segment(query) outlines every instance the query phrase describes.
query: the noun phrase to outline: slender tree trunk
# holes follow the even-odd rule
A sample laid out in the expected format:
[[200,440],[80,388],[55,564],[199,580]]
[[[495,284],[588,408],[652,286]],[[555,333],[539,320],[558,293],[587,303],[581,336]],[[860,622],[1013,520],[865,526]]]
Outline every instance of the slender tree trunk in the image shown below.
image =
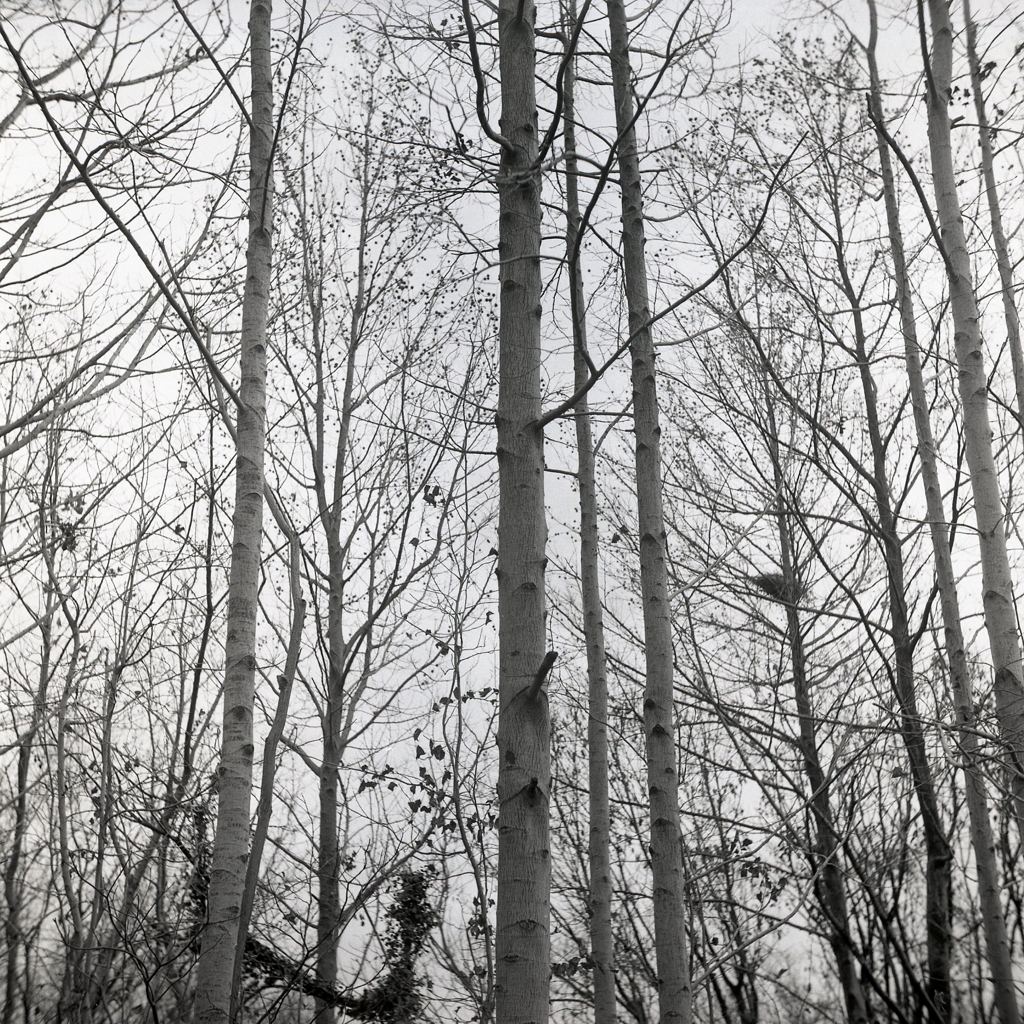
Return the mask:
[[63,688],[53,716],[55,772],[54,792],[57,832],[56,856],[60,882],[58,891],[64,899],[61,908],[64,955],[64,970],[56,1012],[59,1021],[87,1024],[91,1018],[87,1007],[88,974],[85,967],[93,946],[86,914],[85,895],[78,866],[73,860],[72,836],[75,823],[75,806],[69,784],[69,759],[73,764],[74,753],[68,749],[75,735],[68,722],[77,705],[79,667],[82,656],[82,637],[78,604],[69,598],[55,560],[55,542],[47,536],[49,524],[55,521],[59,490],[59,465],[55,457],[62,443],[62,429],[56,426],[47,432],[47,455],[39,517],[40,546],[46,571],[46,588],[63,615],[68,635],[66,642],[66,663],[62,670]]
[[[318,780],[319,804],[317,855],[317,898],[316,905],[317,943],[315,959],[316,978],[320,984],[332,989],[336,983],[338,963],[338,945],[341,919],[339,866],[340,858],[338,827],[338,797],[340,754],[341,708],[331,696],[338,694],[333,663],[328,672],[328,701],[322,721],[322,761]],[[317,997],[314,1019],[318,1024],[331,1024],[335,1018],[335,1006]]]
[[[328,650],[327,697],[322,720],[322,759],[318,779],[319,815],[317,845],[317,944],[315,960],[316,979],[321,985],[333,989],[337,979],[339,942],[341,921],[339,821],[339,775],[342,753],[342,729],[344,705],[344,663],[346,655],[341,614],[344,586],[344,559],[337,531],[341,513],[332,513],[328,530]],[[318,1024],[331,1024],[335,1018],[335,1006],[317,998],[314,1019]]]
[[551,662],[545,652],[545,604],[546,526],[544,502],[543,434],[535,425],[541,414],[540,345],[541,302],[540,245],[541,210],[535,84],[534,5],[531,0],[500,0],[498,12],[502,111],[500,125],[504,141],[498,178],[500,285],[498,434],[499,500],[498,556],[499,646],[498,798],[499,802],[495,996],[497,1024],[545,1024],[549,1013],[550,939],[549,933],[550,853],[549,849],[550,727],[544,675]]
[[277,754],[287,720],[291,694],[299,661],[306,605],[301,593],[300,580],[301,550],[299,536],[289,523],[276,497],[272,493],[267,495],[269,505],[276,521],[289,542],[289,571],[292,618],[284,672],[277,677],[278,698],[274,716],[264,744],[259,798],[241,907],[232,986],[231,1005],[232,1018],[241,1020],[243,1009],[243,972],[248,935],[259,878],[260,866],[269,831],[274,804],[274,788],[277,770]]
[[[112,659],[107,662],[104,673],[104,707],[102,718],[99,765],[96,775],[95,815],[98,827],[95,842],[95,864],[93,868],[92,890],[98,894],[106,891],[104,871],[110,840],[111,812],[110,808],[113,771],[113,720],[124,664],[123,647],[119,644]],[[105,901],[94,901],[85,938],[89,950],[83,972],[85,978],[82,1005],[84,1011],[91,1020],[105,1001],[110,972],[119,960],[120,951],[117,947],[121,936],[118,917],[114,918],[111,944],[105,949],[98,940],[100,921],[103,912],[109,908],[104,905]],[[128,578],[128,588],[132,589],[132,574]],[[125,879],[130,884],[131,873]]]
[[[873,459],[872,476],[875,495],[878,533],[881,539],[885,563],[894,654],[894,690],[900,710],[900,731],[906,751],[921,817],[926,855],[925,885],[926,895],[927,976],[925,988],[929,1003],[929,1019],[935,1024],[944,1024],[950,1020],[952,936],[952,855],[938,803],[933,774],[917,702],[912,638],[907,605],[902,547],[892,507],[874,385],[870,370],[861,315],[852,287],[847,289],[855,320],[856,348]],[[850,285],[844,269],[844,285]]]
[[27,946],[22,929],[21,913],[24,905],[24,886],[20,876],[22,855],[29,822],[28,803],[28,778],[37,735],[43,716],[50,675],[51,624],[55,603],[52,593],[47,593],[45,610],[39,621],[42,652],[38,685],[34,696],[31,723],[17,742],[18,753],[14,807],[15,815],[14,827],[10,837],[10,848],[3,878],[6,918],[4,922],[5,948],[5,983],[2,1024],[13,1024],[19,996],[28,997],[27,978],[18,972],[19,952],[24,956],[27,971]]
[[687,921],[678,793],[677,757],[678,749],[674,710],[672,624],[668,591],[667,536],[663,517],[659,408],[646,270],[643,198],[635,131],[627,19],[622,0],[608,0],[608,8],[621,192],[623,264],[631,352],[641,574],[646,664],[644,714],[650,807],[656,957],[659,980],[659,1003],[661,1024],[689,1024],[692,1018],[692,998],[686,928]]
[[973,494],[981,560],[983,605],[995,680],[996,712],[1007,759],[1018,829],[1024,839],[1024,687],[1011,572],[1007,553],[1003,507],[993,452],[988,407],[988,384],[979,312],[974,289],[953,161],[949,109],[952,69],[952,28],[945,0],[928,0],[932,29],[932,54],[926,68],[929,144],[938,217],[947,269],[963,417],[964,441]]
[[1024,354],[1021,347],[1019,316],[1014,296],[1013,265],[1010,258],[1008,244],[1003,226],[1001,208],[995,174],[992,142],[993,134],[989,125],[983,87],[983,73],[977,53],[976,31],[969,0],[964,0],[964,13],[967,47],[974,103],[978,122],[980,147],[982,156],[982,168],[992,229],[992,238],[997,260],[1007,333],[1007,341],[1011,356],[1017,403],[1018,422],[1024,426]]
[[[588,402],[585,394],[575,406],[580,506],[581,584],[584,637],[587,655],[588,685],[589,851],[590,892],[589,896],[591,955],[593,971],[595,1024],[616,1024],[616,1011],[612,917],[612,885],[610,848],[609,754],[608,749],[608,694],[602,602],[599,581],[600,560],[595,458]],[[581,227],[577,174],[574,90],[575,82],[574,61],[570,61],[565,73],[563,89],[564,142],[566,153],[566,248],[570,258],[570,280],[574,343],[575,387],[580,390],[588,380],[585,300],[578,245]],[[575,2],[570,4],[569,28],[576,20]]]
[[860,976],[851,933],[844,869],[840,857],[840,842],[831,805],[830,782],[821,764],[817,740],[817,721],[812,704],[798,603],[801,587],[795,563],[773,402],[765,380],[765,400],[775,489],[783,585],[782,602],[786,610],[787,629],[795,702],[799,723],[799,744],[809,791],[809,806],[813,822],[814,844],[810,852],[816,896],[829,928],[828,939],[835,961],[849,1024],[869,1024],[871,1019],[866,995]]
[[[978,878],[978,892],[996,1009],[1001,1024],[1019,1024],[1009,943],[1001,902],[1001,888],[990,821],[988,797],[979,761],[979,741],[940,480],[921,365],[913,300],[908,280],[893,171],[887,143],[880,130],[876,132],[886,209],[890,246],[918,446],[944,629],[946,651],[965,779],[965,790]],[[871,82],[872,115],[879,127],[883,120],[880,82],[876,62],[877,16],[874,0],[869,0],[872,31],[867,53]]]
[[[946,1024],[950,1019],[952,936],[952,855],[938,803],[933,773],[917,701],[912,635],[907,604],[902,544],[892,503],[886,455],[877,405],[877,391],[871,370],[860,296],[849,274],[843,245],[836,241],[836,266],[852,315],[856,361],[861,382],[865,416],[872,460],[870,474],[876,510],[876,528],[885,561],[894,658],[893,686],[900,712],[900,729],[921,814],[926,854],[926,899],[927,973],[925,989],[929,1001],[928,1015],[933,1024]],[[837,210],[837,239],[841,237]]]
[[[328,621],[327,628],[328,668],[325,706],[321,725],[323,753],[319,777],[319,804],[316,980],[331,990],[337,982],[339,942],[342,922],[339,823],[339,773],[345,744],[344,727],[347,703],[345,667],[349,652],[343,625],[346,579],[346,559],[341,534],[345,496],[346,469],[353,409],[357,355],[361,342],[366,299],[367,249],[369,242],[369,196],[365,187],[371,154],[364,148],[361,170],[361,214],[357,252],[356,293],[349,322],[342,404],[330,492],[327,488],[328,472],[325,445],[324,409],[327,401],[322,356],[329,343],[323,332],[322,295],[312,299],[314,342],[318,356],[318,385],[321,397],[317,405],[317,448],[315,457],[318,486],[319,513],[327,539],[328,561]],[[315,1018],[318,1024],[331,1024],[335,1018],[335,1006],[317,998]],[[320,285],[309,282],[309,290]]]
[[24,978],[19,978],[18,970],[19,954],[24,946],[21,925],[21,911],[23,904],[23,889],[19,875],[21,858],[28,821],[27,796],[27,781],[37,726],[34,719],[32,726],[18,742],[17,785],[15,800],[15,819],[10,851],[4,873],[4,894],[7,913],[4,924],[5,946],[5,985],[2,1024],[13,1024],[19,993],[24,984]]
[[[326,697],[321,724],[322,734],[322,757],[318,779],[319,816],[317,840],[317,901],[316,905],[317,939],[315,966],[317,982],[331,989],[336,985],[341,917],[339,823],[339,772],[342,754],[342,726],[344,714],[344,662],[347,654],[342,625],[342,605],[344,598],[344,557],[340,540],[340,510],[332,507],[324,518],[328,551],[328,617],[327,632],[328,662]],[[323,1000],[317,998],[314,1019],[318,1024],[331,1024],[335,1018],[335,1007]],[[340,465],[335,470],[336,479],[340,479],[343,471]]]
[[208,895],[207,921],[203,932],[196,986],[195,1019],[200,1024],[225,1024],[230,1018],[230,1002],[240,914],[248,861],[253,758],[253,708],[256,660],[256,626],[263,510],[267,325],[272,248],[272,192],[271,163],[274,129],[273,110],[270,0],[252,0],[249,23],[252,78],[249,187],[249,232],[242,314],[241,365],[236,451],[236,479],[232,551],[228,595],[221,761],[217,771],[218,802],[217,823]]

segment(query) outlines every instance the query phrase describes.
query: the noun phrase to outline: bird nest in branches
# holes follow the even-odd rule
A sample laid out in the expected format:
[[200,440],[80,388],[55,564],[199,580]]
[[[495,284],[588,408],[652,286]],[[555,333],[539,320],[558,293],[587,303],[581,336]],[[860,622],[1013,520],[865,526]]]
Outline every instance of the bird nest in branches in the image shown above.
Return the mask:
[[796,581],[788,580],[783,573],[766,573],[749,577],[752,583],[772,599],[784,603],[796,603],[804,594],[804,590]]

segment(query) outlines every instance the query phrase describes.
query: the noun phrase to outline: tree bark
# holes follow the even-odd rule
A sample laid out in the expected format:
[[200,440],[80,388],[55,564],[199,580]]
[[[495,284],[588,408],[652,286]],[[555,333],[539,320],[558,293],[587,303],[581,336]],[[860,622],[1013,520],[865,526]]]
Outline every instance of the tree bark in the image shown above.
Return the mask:
[[292,618],[284,672],[277,677],[278,699],[273,719],[264,743],[260,791],[242,900],[232,982],[231,1011],[234,1019],[241,1019],[243,1008],[243,969],[248,935],[259,877],[260,865],[268,834],[274,805],[274,787],[277,771],[277,753],[287,720],[291,694],[299,661],[306,604],[301,594],[300,583],[301,548],[298,534],[292,529],[275,497],[268,495],[268,502],[276,520],[289,542],[290,556],[289,574]]
[[252,0],[249,23],[252,78],[249,185],[249,232],[242,314],[239,403],[237,426],[235,503],[228,597],[221,761],[217,773],[218,801],[217,822],[208,895],[207,920],[203,932],[196,987],[195,1018],[198,1024],[225,1024],[229,1019],[234,963],[248,860],[253,760],[253,708],[256,662],[256,626],[263,511],[267,328],[272,246],[272,190],[271,163],[274,132],[273,110],[270,0]]
[[930,62],[925,54],[929,144],[934,190],[950,295],[963,422],[964,442],[974,501],[982,574],[983,607],[995,679],[996,711],[1007,760],[1018,828],[1024,839],[1024,680],[1010,566],[1007,553],[1003,507],[993,450],[988,408],[988,383],[979,310],[974,289],[953,160],[949,109],[952,75],[952,28],[945,0],[928,0],[932,29],[932,52]]
[[977,53],[976,28],[972,15],[969,0],[964,0],[964,13],[968,57],[974,103],[978,123],[983,175],[992,229],[992,240],[998,267],[1007,333],[1007,343],[1010,350],[1017,404],[1018,421],[1024,429],[1024,355],[1021,348],[1019,316],[1014,296],[1013,267],[1002,221],[1002,215],[994,169],[993,134],[989,124],[983,89],[983,73]]
[[[611,874],[608,727],[608,695],[603,613],[599,580],[600,555],[594,444],[587,395],[583,395],[574,408],[577,440],[580,529],[581,594],[588,677],[589,872],[590,876],[589,917],[595,1024],[616,1024],[616,1009],[612,920],[612,878]],[[574,90],[575,83],[574,62],[571,58],[564,77],[563,92],[564,143],[566,152],[566,248],[569,259],[574,355],[575,388],[581,389],[589,380],[584,289],[578,244],[581,230],[577,174]],[[570,4],[569,29],[576,20],[575,2]]]
[[988,797],[979,761],[979,741],[940,479],[918,344],[914,306],[907,273],[894,178],[887,142],[880,129],[883,119],[881,85],[876,63],[877,15],[874,0],[869,0],[871,34],[867,52],[871,84],[871,114],[879,128],[876,134],[885,201],[890,247],[918,447],[943,622],[946,652],[965,781],[965,792],[978,877],[978,893],[993,988],[993,999],[1001,1024],[1019,1024],[1011,956],[1001,900],[1001,888],[990,821]]
[[540,247],[541,214],[535,83],[534,4],[529,0],[500,0],[498,15],[502,112],[501,117],[502,154],[498,177],[500,284],[498,434],[499,506],[498,604],[499,608],[498,853],[495,1004],[497,1024],[545,1024],[549,1013],[550,944],[549,927],[550,860],[549,849],[550,725],[543,666],[551,666],[545,651],[545,606],[546,526],[544,502],[543,432],[535,426],[541,414],[540,345],[541,300]]
[[650,803],[655,939],[661,1024],[689,1024],[692,1018],[692,998],[686,928],[687,920],[678,791],[677,761],[678,751],[674,710],[672,624],[668,591],[667,536],[663,516],[659,409],[654,347],[651,329],[646,268],[643,194],[637,149],[626,14],[621,0],[607,2],[620,176],[623,261],[632,370],[641,584],[646,660],[644,719]]

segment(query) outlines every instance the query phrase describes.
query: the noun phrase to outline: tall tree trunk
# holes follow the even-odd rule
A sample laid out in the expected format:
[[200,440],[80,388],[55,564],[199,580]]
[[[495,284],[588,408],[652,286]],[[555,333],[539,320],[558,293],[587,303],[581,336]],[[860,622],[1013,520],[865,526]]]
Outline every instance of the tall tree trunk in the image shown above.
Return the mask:
[[631,352],[641,574],[646,662],[644,717],[650,805],[655,937],[661,1023],[688,1024],[692,1018],[692,998],[686,928],[687,921],[678,792],[677,758],[678,750],[674,710],[672,624],[668,591],[667,536],[663,517],[659,408],[645,258],[644,208],[634,118],[627,19],[622,0],[607,2],[620,175],[623,263]]
[[[338,796],[344,688],[342,667],[345,655],[341,624],[341,592],[344,583],[338,539],[332,535],[328,539],[329,566],[328,577],[329,590],[327,698],[322,717],[322,757],[318,779],[319,814],[317,840],[317,886],[316,909],[317,939],[315,967],[317,981],[331,991],[336,984],[341,917],[340,885],[339,804]],[[317,997],[314,1018],[315,1024],[334,1024],[335,1006]]]
[[1010,351],[1017,402],[1018,421],[1024,429],[1024,356],[1021,346],[1019,317],[1014,295],[1013,269],[1003,223],[995,172],[992,142],[993,134],[990,128],[984,96],[983,80],[984,76],[977,52],[976,31],[969,0],[964,0],[964,14],[968,56],[974,102],[978,123],[983,175],[992,229],[992,239],[998,267],[1007,333],[1007,343]]
[[[952,28],[945,0],[928,0],[932,29],[932,52],[930,62],[925,54],[929,144],[933,182],[948,279],[963,418],[964,441],[973,494],[981,562],[983,606],[995,679],[996,712],[1007,759],[1018,829],[1024,839],[1024,680],[1010,566],[1007,552],[1003,506],[993,452],[988,407],[988,384],[979,310],[974,289],[953,161],[949,110],[952,74]],[[924,33],[922,0],[918,4]]]
[[[67,632],[65,643],[66,661],[62,667],[63,687],[53,715],[55,772],[54,791],[57,833],[56,854],[59,885],[55,876],[53,885],[61,895],[60,908],[64,954],[64,970],[55,1013],[60,1021],[75,1024],[89,1024],[91,1017],[86,996],[89,976],[86,966],[94,947],[91,923],[87,918],[88,905],[78,864],[73,863],[76,850],[72,842],[76,817],[68,762],[74,763],[74,751],[68,751],[74,735],[68,719],[74,716],[79,690],[79,670],[84,651],[79,605],[66,589],[66,579],[59,571],[56,559],[56,544],[48,535],[49,525],[55,521],[61,482],[56,452],[61,451],[63,427],[57,424],[47,431],[47,455],[38,513],[40,548],[46,572],[46,588],[54,597],[52,609],[62,612]],[[52,635],[47,638],[53,655]]]
[[874,0],[869,0],[871,34],[867,52],[870,73],[872,117],[879,127],[876,135],[881,169],[894,276],[929,524],[944,628],[945,645],[965,779],[965,790],[978,878],[978,892],[996,1009],[1001,1024],[1019,1024],[1009,943],[1001,902],[1001,888],[990,821],[988,797],[979,761],[979,740],[939,474],[920,357],[912,295],[908,280],[894,178],[888,146],[881,129],[883,118],[880,80],[876,63],[877,15]]
[[920,813],[926,854],[925,868],[927,968],[925,991],[929,1001],[928,1014],[933,1024],[946,1024],[951,1018],[952,896],[952,855],[938,803],[934,779],[917,702],[912,636],[907,605],[902,545],[892,507],[883,440],[878,415],[875,386],[870,369],[862,318],[856,295],[840,258],[847,298],[851,301],[856,337],[856,354],[861,378],[872,458],[872,476],[877,518],[877,532],[881,540],[886,569],[894,660],[893,686],[900,711],[900,731],[906,751]]
[[[616,1011],[612,917],[612,878],[611,874],[608,727],[608,696],[603,613],[599,580],[600,556],[594,444],[587,397],[585,393],[575,407],[580,507],[581,591],[588,678],[589,865],[590,880],[589,921],[593,975],[595,1024],[616,1024]],[[563,92],[564,143],[566,154],[566,245],[569,261],[576,389],[582,389],[591,376],[587,359],[585,299],[579,248],[581,225],[577,173],[574,89],[575,83],[574,62],[571,58],[564,77]],[[568,32],[576,20],[575,2],[570,3]]]
[[0,1024],[13,1024],[19,996],[24,1000],[28,995],[27,978],[18,971],[19,954],[24,957],[27,971],[27,945],[22,929],[21,913],[25,903],[25,893],[21,870],[21,861],[29,824],[28,791],[29,772],[36,739],[43,718],[50,677],[51,624],[56,602],[52,592],[45,595],[45,609],[39,620],[41,655],[37,688],[33,701],[30,725],[16,741],[18,751],[14,805],[15,819],[10,838],[10,848],[3,876],[4,898],[6,913],[4,924],[5,948],[5,983],[3,1009]]
[[497,1024],[545,1024],[549,1013],[550,938],[550,853],[549,849],[550,725],[544,677],[551,660],[545,653],[545,604],[546,526],[544,502],[543,432],[535,426],[541,414],[540,333],[542,295],[540,266],[541,214],[535,83],[534,5],[531,0],[500,0],[498,13],[500,58],[502,154],[498,177],[500,285],[498,435],[499,500],[498,555],[499,648],[498,797],[499,802],[495,1004]]
[[249,23],[252,78],[249,186],[249,232],[242,314],[239,403],[237,424],[235,500],[227,614],[221,760],[217,770],[218,812],[208,895],[207,921],[203,931],[196,986],[195,1019],[202,1024],[224,1024],[229,1021],[233,970],[248,859],[253,759],[253,710],[256,658],[256,626],[263,510],[267,325],[272,248],[272,192],[271,163],[274,129],[273,110],[270,0],[252,0]]
[[233,1017],[238,1020],[242,1016],[245,954],[262,859],[274,808],[274,793],[277,770],[277,754],[287,720],[291,694],[299,661],[306,605],[300,587],[301,546],[298,533],[292,528],[276,496],[269,490],[266,495],[271,512],[289,544],[289,575],[292,618],[284,672],[278,675],[277,706],[264,743],[259,797],[240,913],[232,986],[231,1007]]
[[[366,207],[369,200],[364,192],[358,249],[356,295],[350,319],[343,396],[331,491],[327,491],[327,469],[325,458],[323,398],[317,405],[317,438],[316,463],[319,512],[326,536],[328,553],[328,620],[327,631],[328,665],[325,705],[321,722],[323,753],[319,776],[319,802],[316,978],[330,990],[336,985],[341,924],[339,816],[339,772],[345,744],[343,733],[346,709],[345,668],[349,652],[344,633],[342,613],[345,599],[346,562],[341,533],[345,495],[345,471],[351,427],[357,353],[360,346],[366,287],[366,253],[368,242]],[[318,353],[326,348],[327,340],[323,335],[322,302],[316,302],[313,322],[314,338]],[[336,1008],[324,1000],[316,1000],[316,1024],[333,1024]],[[318,357],[318,386],[323,394],[324,378]]]
[[871,1019],[865,990],[861,982],[851,932],[844,870],[840,855],[841,844],[831,805],[830,781],[822,766],[817,741],[817,720],[812,704],[798,600],[802,589],[796,568],[774,406],[765,380],[765,398],[775,490],[783,585],[781,599],[786,611],[788,641],[796,708],[799,722],[799,746],[809,790],[809,807],[813,823],[813,846],[810,852],[816,896],[828,926],[828,939],[835,961],[849,1024],[868,1024]]
[[835,258],[841,286],[852,314],[854,349],[863,397],[865,418],[872,460],[870,477],[876,512],[875,530],[881,544],[885,564],[894,661],[893,688],[900,711],[900,732],[906,751],[921,817],[926,855],[925,885],[926,889],[927,978],[925,987],[932,1024],[946,1024],[950,1019],[952,936],[952,855],[938,803],[934,778],[917,701],[914,660],[914,645],[907,604],[902,544],[893,507],[886,458],[886,446],[878,413],[877,390],[872,374],[860,295],[850,275],[842,242],[841,211],[835,209],[836,225]]
[[[4,872],[4,895],[6,910],[4,925],[5,947],[5,982],[2,1024],[13,1024],[20,991],[24,988],[25,979],[18,974],[19,954],[24,947],[21,918],[24,899],[22,881],[20,877],[21,860],[28,823],[27,795],[28,791],[28,775],[38,724],[38,702],[31,726],[18,741],[14,827],[11,836],[11,846]],[[44,679],[49,667],[44,663],[41,675]]]

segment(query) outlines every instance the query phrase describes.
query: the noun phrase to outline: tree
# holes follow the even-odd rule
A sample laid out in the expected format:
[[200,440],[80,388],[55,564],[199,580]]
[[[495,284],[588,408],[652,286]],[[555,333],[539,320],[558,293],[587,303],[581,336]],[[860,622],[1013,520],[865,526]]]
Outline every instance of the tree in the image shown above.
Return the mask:
[[[286,743],[317,780],[316,936],[309,941],[321,989],[334,993],[339,979],[339,945],[344,927],[379,887],[432,838],[447,799],[441,786],[416,806],[434,813],[424,817],[414,811],[405,835],[388,816],[407,813],[400,800],[380,805],[373,867],[354,885],[352,814],[362,822],[375,812],[360,805],[382,791],[395,792],[403,772],[387,738],[396,723],[425,711],[418,693],[452,654],[451,622],[442,610],[448,577],[458,578],[458,536],[451,526],[454,496],[476,472],[466,412],[472,391],[480,385],[481,353],[472,347],[481,312],[447,272],[442,249],[450,222],[433,186],[443,169],[424,138],[411,141],[396,109],[412,110],[411,88],[378,51],[357,49],[357,69],[346,90],[355,101],[332,130],[333,144],[325,151],[315,137],[331,113],[313,88],[283,117],[282,196],[275,289],[287,314],[273,322],[272,357],[279,368],[281,412],[270,448],[270,472],[284,492],[296,478],[304,481],[308,499],[293,497],[289,512],[299,525],[303,564],[316,628],[307,643],[315,664],[300,675],[305,698],[294,710]],[[434,256],[442,260],[439,272],[421,276],[412,267]],[[317,1019],[331,1020],[337,1004],[322,996],[317,1004]]]
[[645,258],[644,204],[635,130],[635,113],[631,92],[628,24],[623,3],[610,0],[608,10],[621,194],[623,275],[627,303],[633,392],[633,419],[636,438],[636,482],[645,650],[647,667],[644,712],[651,825],[651,854],[661,1023],[691,1024],[692,1003],[686,935],[685,885],[679,816],[675,714],[673,688],[672,612],[669,598],[667,540],[663,512],[658,391]]
[[[953,30],[946,5],[930,0],[928,7],[931,23],[932,54],[925,54],[929,150],[940,237],[935,238],[945,265],[954,335],[967,464],[969,468],[982,572],[982,590],[987,634],[995,677],[995,696],[1000,731],[1005,748],[1018,825],[1024,839],[1024,669],[1014,603],[1011,569],[1006,547],[1005,518],[992,446],[988,407],[988,385],[981,328],[981,316],[976,299],[952,153],[949,107],[951,92]],[[920,14],[924,34],[923,7]]]
[[[888,679],[917,797],[930,867],[915,873],[926,889],[930,975],[921,985],[908,956],[907,981],[930,1012],[947,1014],[952,954],[952,856],[940,807],[943,786],[926,729],[929,711],[921,712],[914,652],[918,644],[910,616],[916,595],[907,582],[917,572],[911,525],[901,526],[909,499],[908,485],[897,491],[890,481],[905,477],[898,461],[908,450],[894,443],[901,435],[899,390],[880,387],[875,374],[885,358],[885,327],[861,296],[869,294],[874,261],[859,254],[874,245],[866,207],[868,187],[855,169],[871,166],[864,152],[848,49],[834,66],[820,59],[821,42],[801,45],[782,39],[783,58],[736,89],[735,136],[716,132],[714,155],[707,159],[715,174],[728,173],[735,158],[735,208],[740,222],[750,217],[746,187],[772,175],[771,165],[809,138],[814,157],[804,172],[780,188],[783,198],[751,252],[750,278],[730,267],[723,276],[726,302],[712,306],[714,320],[741,325],[783,407],[807,426],[806,440],[785,444],[786,457],[823,488],[801,507],[792,529],[806,534],[812,557],[848,603],[848,611],[875,652],[892,643],[892,656],[864,665],[865,678]],[[856,521],[864,539],[848,544],[868,558],[877,543],[888,597],[883,604],[814,523],[832,516],[851,526]],[[859,818],[834,833],[861,879],[859,890],[873,900],[880,894],[868,860],[876,855],[863,845],[872,820]],[[873,941],[864,937],[882,915],[880,902],[865,920],[855,910],[848,917],[846,977],[868,974]],[[752,581],[780,581],[778,601],[787,602],[789,573],[783,564],[781,573],[751,570]],[[858,720],[856,690],[849,691],[838,706],[839,721]],[[709,214],[704,232],[710,246],[722,247],[723,221]],[[716,399],[742,422],[750,417],[727,398]],[[802,721],[810,715],[805,686],[797,687],[806,694],[797,710]],[[821,775],[811,792],[828,794],[828,775]],[[821,596],[798,602],[823,610]],[[743,372],[722,370],[726,381],[742,378]],[[739,154],[754,140],[748,162]],[[764,144],[775,137],[780,155]],[[702,385],[719,395],[721,384]],[[889,985],[877,977],[881,995]],[[813,735],[802,746],[814,750]],[[765,398],[747,398],[763,407]],[[741,480],[751,471],[737,468]]]
[[549,724],[545,678],[554,660],[545,643],[545,533],[543,433],[536,425],[541,413],[540,363],[541,283],[540,267],[541,177],[536,100],[534,26],[536,11],[531,1],[501,0],[498,10],[501,103],[500,132],[501,160],[498,172],[500,295],[497,449],[499,477],[498,580],[499,653],[498,796],[499,801],[495,1004],[497,1024],[544,1024],[548,1018],[550,857],[548,831],[550,788]]
[[273,191],[272,165],[275,134],[271,40],[271,6],[269,0],[253,0],[250,11],[251,107],[249,113],[249,232],[240,342],[241,382],[237,398],[236,454],[231,569],[228,591],[221,761],[217,770],[217,820],[207,898],[207,915],[197,976],[195,1018],[204,1024],[233,1021],[238,1013],[231,1000],[249,849],[249,819],[252,788],[253,740],[253,707],[256,670],[256,631],[263,521],[267,328],[272,250]]
[[[588,398],[584,392],[574,407],[580,511],[580,564],[581,606],[588,678],[587,735],[589,799],[588,867],[589,871],[590,956],[593,978],[594,1024],[615,1024],[616,1012],[610,840],[608,688],[603,613],[599,581],[600,551],[596,459]],[[584,290],[580,248],[582,220],[578,192],[579,161],[576,156],[575,60],[566,41],[566,58],[568,62],[563,81],[563,135],[566,151],[566,250],[569,263],[575,388],[580,391],[588,384],[592,363],[588,352]],[[568,5],[567,29],[577,22],[576,4]]]
[[919,350],[912,293],[907,268],[893,172],[884,117],[876,55],[878,31],[876,6],[870,0],[871,30],[866,50],[871,84],[869,116],[875,121],[879,162],[882,176],[890,247],[913,411],[944,627],[946,655],[960,735],[972,843],[978,872],[978,893],[997,1008],[1002,1024],[1014,1024],[1019,1018],[992,834],[988,797],[982,769],[975,708],[968,667],[948,529]]
[[999,131],[991,126],[985,98],[985,80],[994,68],[993,64],[982,67],[977,47],[977,27],[972,15],[969,0],[965,0],[964,7],[967,53],[972,87],[971,91],[978,124],[980,153],[985,192],[992,232],[992,242],[997,263],[1007,336],[1007,344],[1011,356],[1018,417],[1024,407],[1024,354],[1021,342],[1019,316],[1015,296],[1013,266],[1003,224],[1002,209],[995,173],[993,141]]
[[786,634],[790,653],[794,701],[799,723],[799,744],[808,786],[808,799],[814,823],[814,841],[808,852],[816,880],[816,893],[834,956],[850,1024],[865,1024],[870,1018],[869,1004],[861,980],[852,933],[842,859],[842,838],[837,830],[832,802],[831,781],[822,768],[818,737],[820,726],[813,704],[804,641],[800,605],[804,592],[794,549],[791,518],[800,516],[801,510],[791,508],[791,493],[786,478],[774,405],[776,400],[768,381],[769,374],[762,359],[761,376],[763,380],[766,436],[776,493],[780,574],[755,577],[753,582],[771,598],[784,606],[786,617]]

